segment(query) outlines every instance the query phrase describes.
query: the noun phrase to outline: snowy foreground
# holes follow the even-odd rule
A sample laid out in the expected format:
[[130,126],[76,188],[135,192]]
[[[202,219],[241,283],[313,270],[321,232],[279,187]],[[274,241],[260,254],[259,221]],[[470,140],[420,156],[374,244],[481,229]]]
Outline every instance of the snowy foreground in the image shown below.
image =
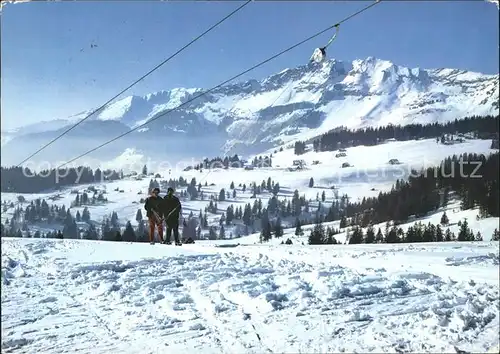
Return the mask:
[[492,242],[427,244],[319,246],[251,245],[229,248],[215,247],[216,243],[202,243],[177,247],[173,246],[74,240],[2,239],[2,353],[55,353],[79,351],[86,353],[192,353],[389,352],[456,352],[455,348],[475,352],[483,352],[498,344],[499,320],[499,244]]

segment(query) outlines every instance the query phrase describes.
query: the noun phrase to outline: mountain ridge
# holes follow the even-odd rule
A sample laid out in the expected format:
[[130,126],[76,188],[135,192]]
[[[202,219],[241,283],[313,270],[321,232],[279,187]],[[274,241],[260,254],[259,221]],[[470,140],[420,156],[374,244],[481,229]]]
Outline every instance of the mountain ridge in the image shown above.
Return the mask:
[[[390,61],[369,57],[350,62],[332,59],[318,65],[311,64],[285,69],[260,80],[252,79],[225,85],[196,98],[206,90],[199,88],[178,88],[150,93],[142,96],[133,95],[125,97],[112,103],[89,119],[90,126],[101,137],[111,139],[129,129],[135,129],[126,143],[128,147],[135,142],[166,136],[172,136],[190,143],[195,138],[214,138],[214,144],[227,153],[244,153],[267,148],[300,139],[308,139],[340,126],[351,128],[397,124],[444,122],[460,117],[475,115],[498,114],[498,89],[499,75],[490,75],[458,69],[443,68],[433,69],[409,68],[395,64]],[[58,120],[61,126],[56,129],[34,132],[32,125],[30,137],[36,139],[46,135],[52,131],[65,129],[93,110],[89,110],[75,115],[64,126],[64,120]],[[17,142],[30,130],[29,126],[19,129],[3,145],[3,149]],[[80,126],[73,130],[74,135],[93,135],[92,131],[83,132]],[[117,122],[112,130],[105,121]]]

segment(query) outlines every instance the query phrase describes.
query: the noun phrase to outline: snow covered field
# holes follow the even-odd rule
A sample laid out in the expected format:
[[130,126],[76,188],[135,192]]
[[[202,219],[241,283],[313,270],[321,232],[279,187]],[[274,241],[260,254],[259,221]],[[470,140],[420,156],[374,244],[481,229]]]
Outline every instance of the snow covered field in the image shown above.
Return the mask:
[[2,239],[2,353],[56,353],[79,351],[85,353],[189,353],[379,352],[455,352],[454,348],[481,353],[498,344],[499,318],[499,242],[381,245],[311,246],[291,245],[241,246],[234,248],[217,248],[211,243],[200,242],[194,245],[172,246],[75,240]]
[[[208,186],[202,188],[206,197],[204,201],[183,201],[183,212],[186,217],[192,210],[195,216],[208,205],[210,194],[217,195],[222,188],[231,193],[231,197],[218,203],[218,215],[208,215],[212,219],[218,219],[230,204],[237,205],[252,202],[250,184],[254,182],[258,184],[269,178],[280,184],[279,199],[291,198],[295,189],[302,195],[313,200],[324,191],[326,198],[325,206],[330,205],[337,193],[341,196],[347,193],[351,202],[378,195],[380,191],[389,191],[397,179],[406,179],[412,169],[419,170],[424,167],[436,166],[445,158],[454,154],[475,153],[487,155],[498,150],[490,150],[491,140],[466,140],[462,143],[453,145],[437,144],[433,138],[413,141],[389,142],[375,146],[362,146],[347,148],[346,157],[335,158],[336,152],[308,152],[300,156],[294,155],[293,149],[287,149],[273,154],[272,161],[273,167],[245,170],[240,168],[220,169],[182,171],[187,165],[180,165],[176,168],[159,170],[157,165],[148,165],[149,171],[162,174],[158,180],[182,177],[189,182],[193,177],[203,185],[207,182]],[[116,211],[123,226],[128,219],[136,226],[135,216],[138,209],[143,209],[143,205],[138,201],[147,195],[150,176],[140,181],[126,179],[94,186],[107,191],[105,196],[109,202],[103,205],[88,206],[92,220],[100,223],[103,218]],[[46,202],[69,207],[77,195],[71,193],[72,189],[84,190],[89,186],[81,185],[66,189],[62,192],[41,194],[23,194],[27,202],[40,198],[48,198],[59,194],[60,200]],[[147,160],[131,154],[126,161],[120,161],[121,166],[126,169],[128,160],[138,173]],[[288,170],[296,159],[302,159],[306,164],[305,169],[292,172]],[[18,193],[1,193],[2,201],[17,201]],[[11,217],[13,209],[2,212],[2,222]],[[264,206],[271,194],[266,192],[256,197],[262,198]],[[387,162],[391,159],[399,159],[401,165],[391,165]],[[234,182],[237,194],[233,199],[230,183]],[[82,212],[84,207],[73,207],[72,211],[73,215],[78,211]],[[349,162],[353,167],[341,168],[342,162]],[[314,188],[308,187],[311,176],[315,182]],[[243,193],[240,183],[247,185],[247,190]],[[38,229],[47,230],[54,227],[46,225]],[[314,160],[320,163],[314,165]],[[118,188],[124,192],[115,191]],[[269,150],[266,154],[274,152]]]

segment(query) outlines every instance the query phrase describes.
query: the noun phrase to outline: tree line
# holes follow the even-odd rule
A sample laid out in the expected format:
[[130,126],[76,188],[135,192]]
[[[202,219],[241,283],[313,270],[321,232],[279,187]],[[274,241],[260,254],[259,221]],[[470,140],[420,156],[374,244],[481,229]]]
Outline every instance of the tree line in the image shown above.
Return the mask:
[[216,168],[241,167],[241,161],[238,155],[236,154],[231,157],[226,156],[224,157],[206,158],[201,162],[192,167],[196,170],[201,170],[211,168]]
[[[458,223],[459,229],[458,234],[453,233],[449,228],[443,229],[443,224],[434,225],[430,222],[426,225],[421,222],[417,222],[411,226],[405,231],[400,227],[387,223],[384,232],[380,227],[376,230],[371,224],[364,232],[362,227],[356,226],[347,232],[346,239],[347,244],[402,243],[437,242],[468,241],[484,241],[481,232],[474,233],[472,229],[470,228],[466,219]],[[339,244],[334,235],[340,232],[329,227],[325,230],[324,225],[318,221],[312,229],[308,238],[308,243],[312,245],[329,244]],[[495,228],[491,240],[496,241],[500,240],[500,232]]]
[[[187,169],[193,168],[196,170],[202,171],[203,169],[218,168],[224,168],[226,169],[230,167],[235,168],[243,168],[246,161],[242,160],[236,153],[234,156],[216,157],[210,159],[206,158],[201,162],[193,166],[188,167]],[[256,156],[248,163],[254,167],[272,167],[272,153],[268,156]]]
[[[471,133],[471,137],[483,139],[494,139],[493,144],[498,145],[498,137],[499,115],[495,116],[475,116],[449,122],[442,124],[436,123],[428,124],[390,125],[382,127],[373,128],[371,127],[353,130],[341,127],[328,132],[313,140],[313,147],[314,151],[332,151],[342,148],[352,147],[362,145],[371,146],[379,144],[389,139],[393,139],[401,141],[441,137],[447,134],[464,134]],[[306,143],[302,141],[297,141],[294,146],[294,151],[297,156],[306,152]]]
[[414,170],[407,181],[398,180],[389,192],[381,192],[377,197],[363,198],[361,202],[348,203],[343,210],[333,203],[326,221],[339,216],[345,220],[350,217],[350,224],[364,226],[375,224],[393,219],[396,224],[408,221],[410,217],[421,217],[447,204],[452,191],[461,202],[461,206],[463,210],[479,207],[480,217],[494,216],[499,217],[499,193],[498,184],[499,156],[498,152],[488,156],[473,154],[454,155],[446,159],[437,167],[430,167],[420,173]]
[[38,172],[33,171],[26,167],[2,167],[0,169],[0,182],[1,192],[22,193],[39,193],[43,191],[69,186],[81,184],[85,184],[100,183],[104,181],[111,181],[123,178],[123,172],[108,169],[103,171],[98,168],[94,170],[88,167],[80,166],[76,168],[43,170]]
[[[70,209],[63,205],[60,206],[53,204],[49,206],[45,199],[36,199],[23,208],[20,206],[15,207],[11,218],[6,218],[6,224],[10,230],[17,230],[18,228],[23,231],[27,231],[29,224],[41,223],[46,225],[57,224],[63,224],[67,221],[68,215]],[[82,212],[78,211],[75,216],[75,222],[90,222],[91,218],[89,209],[85,207]]]

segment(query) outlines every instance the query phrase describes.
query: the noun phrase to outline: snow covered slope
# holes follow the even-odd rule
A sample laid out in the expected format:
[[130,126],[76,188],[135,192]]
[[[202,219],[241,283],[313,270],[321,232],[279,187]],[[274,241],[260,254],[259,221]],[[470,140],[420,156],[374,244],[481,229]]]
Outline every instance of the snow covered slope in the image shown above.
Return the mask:
[[2,239],[2,352],[61,353],[68,350],[89,353],[152,353],[163,352],[174,353],[201,352],[205,353],[326,352],[455,352],[455,348],[475,352],[484,352],[498,344],[499,313],[498,243],[461,244],[375,245],[326,247],[282,246],[255,246],[226,249],[200,245],[172,246],[74,240]]
[[[241,153],[255,152],[288,141],[313,137],[339,126],[355,127],[414,123],[443,122],[471,115],[498,114],[499,76],[482,74],[453,69],[435,69],[429,70],[402,67],[389,61],[369,57],[365,59],[346,62],[333,59],[319,65],[308,65],[286,70],[259,81],[253,80],[227,85],[197,99],[155,121],[113,144],[120,153],[126,148],[144,149],[146,156],[156,149],[148,143],[153,138],[162,140],[166,136],[181,143],[200,144],[197,150],[189,151],[189,157],[208,153],[207,149]],[[150,94],[143,97],[130,96],[114,102],[94,117],[95,121],[114,121],[121,124],[104,126],[98,124],[76,127],[73,136],[98,134],[104,138],[112,138],[121,133],[124,128],[131,129],[197,96],[204,90],[179,88]],[[11,159],[21,149],[30,151],[27,146],[29,142],[38,147],[47,141],[49,135],[55,135],[54,129],[47,125],[47,131],[31,134],[28,143],[23,136],[22,129],[2,147],[2,159]],[[44,157],[56,156],[59,160],[64,153],[63,144],[75,146],[75,140],[61,140],[58,149],[44,151]],[[82,151],[88,149],[87,144],[80,147]],[[171,151],[173,147],[165,147],[165,151]],[[209,139],[208,143],[204,145],[203,139]],[[106,155],[106,147],[101,154]]]
[[[295,189],[311,201],[311,221],[318,206],[316,198],[325,192],[325,201],[321,204],[327,209],[337,196],[348,195],[351,202],[360,201],[364,197],[375,197],[381,192],[389,191],[397,179],[407,178],[411,170],[419,170],[424,167],[435,166],[448,156],[466,153],[488,154],[498,151],[490,149],[490,140],[466,140],[462,143],[451,145],[436,144],[434,138],[416,141],[390,142],[371,147],[361,146],[346,149],[346,157],[335,158],[335,152],[327,152],[315,153],[311,151],[300,156],[305,162],[305,169],[293,172],[288,170],[296,156],[291,148],[273,154],[273,167],[250,170],[231,168],[227,170],[217,168],[200,172],[195,170],[183,171],[186,165],[168,166],[150,164],[146,157],[130,150],[113,163],[127,171],[131,170],[140,171],[146,163],[151,173],[159,173],[162,177],[156,180],[179,179],[180,176],[189,181],[193,178],[202,185],[205,200],[182,199],[184,218],[191,212],[196,216],[208,206],[212,196],[218,196],[222,188],[231,193],[230,184],[234,182],[236,196],[231,195],[224,201],[217,201],[217,213],[208,213],[208,224],[218,226],[221,215],[227,211],[228,206],[243,206],[247,203],[254,204],[251,188],[243,190],[242,185],[250,186],[254,181],[258,184],[269,178],[280,185],[279,200],[291,200]],[[113,212],[118,213],[119,223],[123,228],[128,220],[135,226],[137,209],[144,210],[140,200],[147,194],[150,180],[154,176],[149,176],[141,180],[130,178],[107,183],[94,184],[95,189],[106,192],[107,203],[88,206],[92,222],[99,227],[103,219]],[[24,210],[28,204],[37,199],[44,199],[50,204],[63,205],[67,208],[71,207],[71,215],[82,214],[85,206],[70,207],[76,196],[72,191],[78,190],[82,192],[90,186],[80,185],[60,191],[35,194],[22,194],[26,201],[20,205]],[[490,240],[495,227],[498,227],[498,217],[475,221],[478,210],[454,212],[458,207],[451,204],[447,207],[451,225],[455,224],[466,216],[474,233],[480,231],[485,240]],[[41,224],[28,225],[32,234],[37,230],[43,233],[57,229],[62,230],[63,224]],[[245,235],[246,229],[239,223],[233,226],[225,226],[226,237]],[[18,206],[18,193],[1,193],[1,200]],[[439,221],[444,208],[433,215],[429,215],[421,221],[425,223],[430,221],[436,225]],[[258,236],[254,235],[245,238],[236,239],[231,242],[252,244],[258,241]],[[6,208],[1,215],[3,224],[12,218],[14,208]],[[294,230],[285,230],[286,238],[290,237],[294,243],[303,242],[307,243],[305,239],[298,240],[292,236]],[[265,191],[258,196],[266,207],[271,194]],[[284,227],[294,226],[295,217],[281,219]],[[392,165],[388,164],[389,159],[398,159],[402,164]],[[347,168],[341,168],[342,162],[348,162],[354,166]],[[314,187],[309,188],[310,177],[314,177]],[[338,241],[343,242],[344,234],[336,236]],[[335,228],[339,228],[339,221],[332,223]],[[456,226],[450,226],[451,230],[456,233]]]
[[[304,170],[292,171],[288,170],[296,156],[291,148],[273,154],[273,167],[250,170],[239,168],[204,170],[201,174],[198,170],[183,171],[187,164],[171,165],[154,164],[145,156],[131,150],[107,166],[122,167],[126,173],[131,170],[140,171],[146,163],[151,173],[158,173],[163,177],[158,180],[182,177],[188,181],[195,177],[197,183],[209,185],[201,187],[207,199],[203,201],[183,201],[185,214],[192,210],[196,214],[208,204],[210,195],[218,195],[222,188],[229,190],[231,182],[235,183],[237,196],[218,203],[219,213],[225,211],[230,204],[253,203],[250,187],[244,192],[239,184],[245,183],[248,187],[253,182],[259,183],[270,178],[280,184],[279,199],[291,198],[295,189],[307,198],[314,200],[316,196],[324,191],[326,195],[325,205],[330,205],[336,195],[348,194],[352,202],[359,201],[364,197],[373,197],[378,195],[380,191],[389,191],[397,179],[407,178],[412,169],[419,170],[425,167],[436,166],[445,158],[454,154],[475,153],[487,155],[499,150],[490,150],[491,140],[466,140],[462,143],[451,145],[437,144],[434,138],[414,141],[390,142],[370,147],[363,146],[353,147],[346,150],[346,157],[335,158],[336,152],[308,152],[300,156],[306,164]],[[115,210],[123,224],[129,219],[134,225],[137,209],[143,207],[137,203],[148,191],[151,176],[140,181],[131,178],[95,185],[99,190],[105,190],[109,204],[90,206],[91,217],[98,222]],[[70,206],[76,195],[71,193],[72,189],[85,190],[88,186],[83,185],[61,191],[36,194],[23,194],[28,204],[38,198],[48,199],[57,195],[56,205]],[[17,201],[18,193],[2,193],[0,198],[8,203]],[[13,210],[2,212],[2,220],[10,218]],[[260,197],[265,203],[272,194],[264,192]],[[315,184],[314,188],[308,188],[310,177],[314,177]],[[398,159],[401,165],[388,164],[389,159]],[[342,162],[349,162],[353,167],[341,168]],[[83,211],[83,207],[74,207],[71,212]],[[201,161],[189,161],[192,165]],[[316,165],[312,164],[315,160],[320,162]]]

